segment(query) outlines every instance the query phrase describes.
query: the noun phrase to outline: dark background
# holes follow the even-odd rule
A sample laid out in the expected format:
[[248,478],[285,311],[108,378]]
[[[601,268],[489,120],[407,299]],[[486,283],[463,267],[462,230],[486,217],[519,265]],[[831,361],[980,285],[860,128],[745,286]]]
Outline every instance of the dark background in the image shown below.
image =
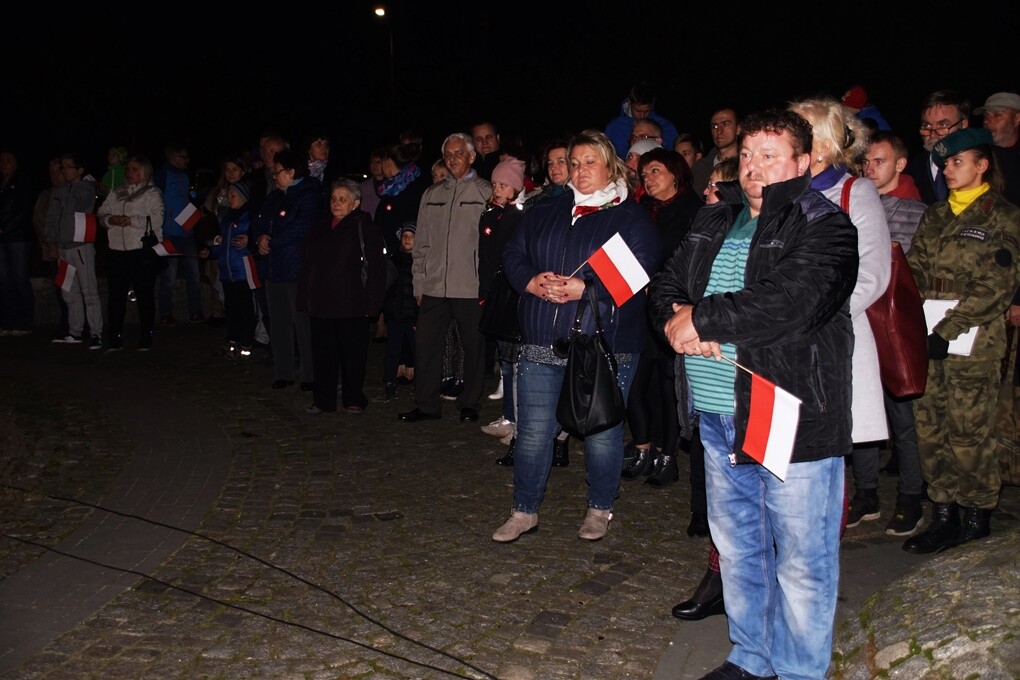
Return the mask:
[[[364,171],[370,149],[410,128],[424,137],[423,163],[438,158],[441,139],[483,117],[496,121],[506,141],[516,136],[535,149],[543,139],[590,127],[605,128],[634,82],[646,78],[660,90],[656,111],[712,147],[707,122],[713,110],[728,104],[743,113],[821,92],[839,97],[850,85],[863,84],[887,119],[914,150],[920,149],[917,127],[920,99],[937,88],[959,89],[978,107],[992,91],[1017,90],[1017,22],[1005,3],[965,6],[924,3],[825,3],[547,2],[486,3],[396,0],[384,20],[373,15],[371,2],[353,0],[321,5],[278,2],[230,5],[82,3],[69,8],[25,6],[26,20],[4,20],[0,145],[12,146],[42,186],[48,157],[71,150],[84,154],[94,177],[103,175],[109,145],[124,145],[161,165],[165,143],[180,140],[191,149],[192,169],[217,167],[222,156],[256,147],[259,133],[275,130],[300,147],[309,133],[323,130],[332,140],[332,160],[347,173]],[[390,32],[393,48],[391,89]]]

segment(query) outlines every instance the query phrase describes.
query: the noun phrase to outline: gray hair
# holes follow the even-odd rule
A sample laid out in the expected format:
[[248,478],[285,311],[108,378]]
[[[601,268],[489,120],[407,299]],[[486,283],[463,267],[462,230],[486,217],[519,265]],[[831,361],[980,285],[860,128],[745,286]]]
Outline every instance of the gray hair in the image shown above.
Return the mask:
[[477,153],[473,143],[473,139],[469,134],[459,132],[450,134],[443,142],[440,151],[444,154],[447,143],[453,139],[459,139],[465,142],[468,154],[472,154]]
[[351,197],[355,201],[361,201],[362,193],[359,184],[350,179],[344,178],[340,178],[333,181],[331,185],[331,191],[341,188],[347,190]]

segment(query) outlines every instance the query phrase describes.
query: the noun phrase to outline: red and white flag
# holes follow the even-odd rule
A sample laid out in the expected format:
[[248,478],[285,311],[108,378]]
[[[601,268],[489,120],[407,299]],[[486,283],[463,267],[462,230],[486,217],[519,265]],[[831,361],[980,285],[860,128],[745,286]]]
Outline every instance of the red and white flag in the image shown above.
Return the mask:
[[248,282],[250,289],[254,290],[260,288],[262,284],[258,276],[256,263],[253,255],[248,255],[243,260],[246,278]]
[[61,259],[58,263],[57,273],[54,280],[55,285],[66,292],[70,292],[76,272],[76,267]]
[[587,261],[612,296],[617,306],[621,306],[649,282],[650,278],[625,242],[620,234],[616,233],[602,247],[589,257]]
[[175,248],[172,242],[168,239],[167,239],[152,247],[153,251],[162,257],[171,256],[180,256],[180,252]]
[[97,228],[96,215],[91,213],[74,212],[74,241],[80,243],[94,243],[96,240]]
[[751,385],[750,410],[745,439],[741,449],[784,482],[791,457],[798,427],[801,400],[755,373],[751,373]]
[[185,231],[190,231],[198,222],[202,215],[200,210],[193,203],[188,203],[174,219]]

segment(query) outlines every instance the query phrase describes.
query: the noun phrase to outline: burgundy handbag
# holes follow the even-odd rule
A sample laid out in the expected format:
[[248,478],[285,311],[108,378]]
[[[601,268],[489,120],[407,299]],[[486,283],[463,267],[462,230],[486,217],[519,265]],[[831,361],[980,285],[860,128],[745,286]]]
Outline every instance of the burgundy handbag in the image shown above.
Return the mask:
[[[894,241],[892,245],[892,261],[890,281],[887,289],[882,296],[865,310],[877,345],[882,386],[893,396],[899,398],[917,398],[925,392],[928,366],[927,347],[927,332],[921,296],[900,244]],[[844,184],[841,197],[841,207],[849,215],[849,190],[852,183],[852,177]]]

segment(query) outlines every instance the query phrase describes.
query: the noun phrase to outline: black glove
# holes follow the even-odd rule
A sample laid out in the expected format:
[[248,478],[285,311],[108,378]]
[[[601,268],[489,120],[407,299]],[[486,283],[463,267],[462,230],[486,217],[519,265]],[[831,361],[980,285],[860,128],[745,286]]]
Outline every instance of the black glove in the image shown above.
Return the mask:
[[945,359],[948,355],[949,342],[941,337],[938,333],[933,332],[927,336],[927,344],[928,358],[931,360],[940,360]]

